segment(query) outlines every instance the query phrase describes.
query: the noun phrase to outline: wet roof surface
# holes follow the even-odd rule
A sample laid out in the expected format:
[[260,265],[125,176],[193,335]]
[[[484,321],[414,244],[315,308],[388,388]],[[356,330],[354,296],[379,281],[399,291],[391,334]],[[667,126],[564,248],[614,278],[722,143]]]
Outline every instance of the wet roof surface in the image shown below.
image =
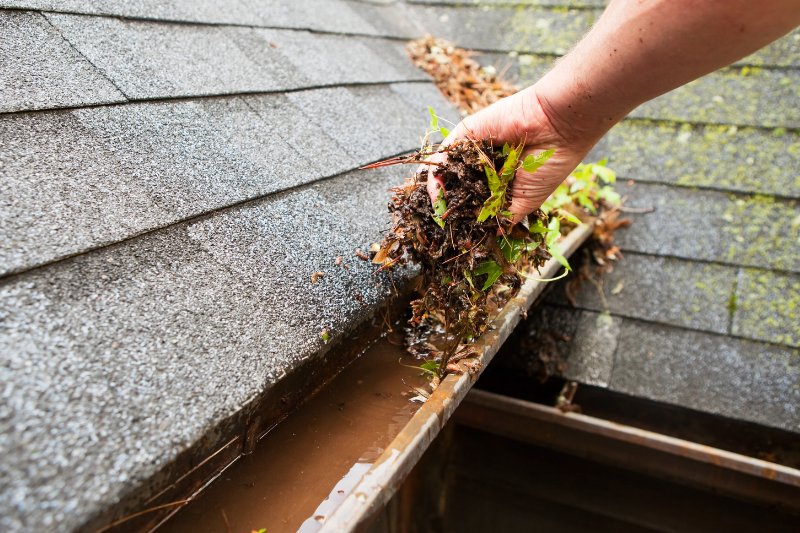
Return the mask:
[[[402,180],[408,169],[364,172],[358,166],[416,148],[426,125],[426,106],[449,109],[433,86],[404,56],[401,40],[428,31],[485,51],[482,61],[508,63],[521,82],[530,81],[591,24],[600,2],[531,3],[523,10],[501,1],[489,9],[438,2],[297,1],[164,2],[0,0],[0,247],[0,530],[75,529],[131,494],[158,490],[152,476],[304,361],[324,353],[323,328],[339,339],[388,297],[392,282],[355,258],[354,249],[367,247],[387,224],[386,189]],[[800,265],[796,251],[800,234],[800,96],[800,36],[797,32],[743,62],[642,107],[610,134],[597,149],[626,180],[631,205],[657,207],[619,237],[627,257],[605,283],[611,320],[597,320],[605,304],[592,290],[581,292],[578,311],[570,310],[556,289],[543,312],[563,314],[575,324],[568,373],[576,378],[638,395],[800,431]],[[485,32],[486,19],[514,29],[508,32]],[[310,278],[317,270],[326,273],[316,284]]]

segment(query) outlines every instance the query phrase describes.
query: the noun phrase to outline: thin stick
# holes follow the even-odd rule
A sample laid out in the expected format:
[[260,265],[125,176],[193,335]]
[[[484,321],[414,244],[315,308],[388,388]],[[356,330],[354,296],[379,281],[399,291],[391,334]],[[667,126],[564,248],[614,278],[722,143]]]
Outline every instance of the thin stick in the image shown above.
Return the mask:
[[192,499],[186,499],[160,505],[123,517],[95,531],[95,533],[103,533],[121,524],[143,515],[159,510],[189,503]]

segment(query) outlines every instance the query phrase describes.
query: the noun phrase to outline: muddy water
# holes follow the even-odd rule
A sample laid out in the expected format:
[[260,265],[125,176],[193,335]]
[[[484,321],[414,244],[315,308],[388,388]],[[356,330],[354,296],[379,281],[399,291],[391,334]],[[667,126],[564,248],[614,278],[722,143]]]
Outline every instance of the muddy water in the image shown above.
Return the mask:
[[416,411],[420,404],[410,402],[410,387],[425,384],[419,371],[399,364],[415,364],[402,349],[384,337],[379,339],[357,360],[348,367],[316,396],[303,405],[262,439],[253,454],[241,458],[229,468],[194,501],[182,509],[159,529],[158,533],[207,531],[244,532],[264,528],[270,533],[294,532],[300,529],[306,533],[317,530],[325,518],[346,495]]

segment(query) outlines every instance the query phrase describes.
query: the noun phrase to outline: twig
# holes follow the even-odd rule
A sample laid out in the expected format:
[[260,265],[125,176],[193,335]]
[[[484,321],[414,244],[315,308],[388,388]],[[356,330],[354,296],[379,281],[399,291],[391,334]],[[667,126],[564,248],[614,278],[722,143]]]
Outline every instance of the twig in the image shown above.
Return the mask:
[[164,504],[150,508],[144,510],[121,518],[95,531],[95,533],[103,533],[110,530],[119,525],[126,522],[143,515],[156,511],[167,508],[185,504],[190,502],[192,499],[186,499]]

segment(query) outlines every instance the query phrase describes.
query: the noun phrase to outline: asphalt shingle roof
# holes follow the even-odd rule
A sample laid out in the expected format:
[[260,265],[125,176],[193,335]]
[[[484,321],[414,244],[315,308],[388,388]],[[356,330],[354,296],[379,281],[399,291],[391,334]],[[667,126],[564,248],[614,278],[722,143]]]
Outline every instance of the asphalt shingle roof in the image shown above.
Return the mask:
[[[124,511],[169,483],[174,458],[190,452],[201,458],[220,447],[224,424],[301,365],[324,356],[323,327],[337,340],[386,300],[392,282],[352,255],[376,239],[386,224],[386,188],[400,181],[408,169],[361,172],[358,166],[416,148],[426,124],[426,106],[450,111],[432,84],[405,59],[399,39],[429,31],[490,51],[483,59],[508,62],[523,81],[542,71],[582,33],[598,12],[595,0],[521,2],[535,7],[474,7],[406,2],[237,0],[233,1],[128,2],[113,0],[0,0],[0,384],[0,530],[75,529]],[[574,312],[555,291],[539,316],[554,316],[573,332],[567,375],[622,391],[794,430],[800,429],[797,319],[799,198],[798,38],[796,32],[745,61],[761,69],[730,68],[643,107],[614,130],[596,151],[636,184],[623,186],[632,205],[657,207],[618,237],[628,256],[608,278],[606,288],[623,283],[619,293],[607,295],[609,318],[595,292],[584,291]],[[316,284],[309,280],[314,271],[326,272]],[[334,263],[342,255],[348,269]]]
[[[367,248],[387,225],[386,190],[402,180],[408,169],[361,172],[357,167],[416,148],[427,124],[427,104],[449,115],[448,106],[424,74],[410,65],[398,40],[379,37],[379,29],[398,17],[398,32],[409,25],[395,14],[402,7],[348,2],[238,2],[225,11],[214,2],[181,2],[162,7],[120,2],[2,2],[16,8],[42,8],[46,12],[0,9],[4,37],[0,62],[0,208],[0,379],[4,401],[0,403],[0,530],[77,529],[117,516],[170,483],[169,465],[188,452],[201,459],[219,448],[228,437],[224,424],[247,409],[279,380],[324,355],[328,347],[319,334],[327,329],[335,342],[380,306],[404,275],[392,279],[354,257],[355,248]],[[374,14],[375,27],[355,13]],[[319,270],[326,276],[312,284],[311,275]]]

